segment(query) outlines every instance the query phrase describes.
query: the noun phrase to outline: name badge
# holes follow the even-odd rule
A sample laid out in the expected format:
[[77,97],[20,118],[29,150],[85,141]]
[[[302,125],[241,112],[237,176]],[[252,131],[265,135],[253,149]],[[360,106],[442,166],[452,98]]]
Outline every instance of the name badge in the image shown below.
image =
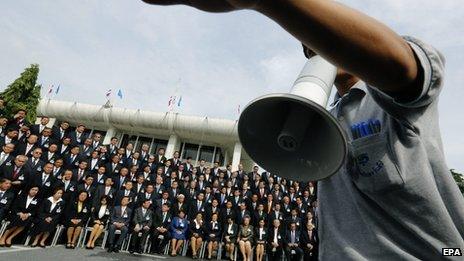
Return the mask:
[[128,216],[129,215],[125,214],[124,213],[123,218],[128,218]]
[[99,181],[100,184],[103,184],[104,182],[103,178],[102,180],[101,178]]
[[73,192],[74,191],[74,187],[72,187],[70,188],[68,189]]
[[87,213],[88,212],[86,208],[85,207],[82,211],[83,213]]
[[44,184],[44,185],[48,187],[50,186],[50,182],[49,181]]
[[105,215],[109,215],[110,213],[108,209],[106,209],[105,214]]
[[39,172],[43,169],[39,166],[37,169],[38,172],[39,170]]
[[90,153],[85,154],[89,157],[90,155]]
[[45,148],[49,148],[49,144],[45,144],[44,146]]
[[249,232],[251,232],[251,229],[246,230]]
[[7,162],[5,165],[7,166],[11,166],[12,165],[11,162]]
[[53,159],[49,161],[53,164],[55,163],[55,160],[54,161]]
[[150,220],[150,216],[147,216],[146,219],[148,222]]
[[116,168],[115,173],[119,173],[119,170],[117,169]]
[[34,200],[33,201],[32,200],[30,204],[35,205],[38,203],[36,202],[38,201]]
[[167,222],[169,222],[167,223],[171,222],[171,218],[168,218]]
[[57,175],[57,179],[62,179],[61,173],[58,177]]
[[305,210],[303,209],[300,211],[303,213],[305,213]]
[[58,208],[56,211],[56,213],[61,213],[61,208]]
[[79,162],[75,162],[75,164],[73,165],[78,166],[79,164]]
[[0,204],[6,204],[7,203],[7,199],[2,199],[0,202]]
[[279,234],[277,238],[280,239],[281,239],[281,236]]
[[160,191],[157,193],[162,194],[162,190],[158,190]]
[[18,177],[18,180],[23,181],[24,180],[24,176],[22,175]]

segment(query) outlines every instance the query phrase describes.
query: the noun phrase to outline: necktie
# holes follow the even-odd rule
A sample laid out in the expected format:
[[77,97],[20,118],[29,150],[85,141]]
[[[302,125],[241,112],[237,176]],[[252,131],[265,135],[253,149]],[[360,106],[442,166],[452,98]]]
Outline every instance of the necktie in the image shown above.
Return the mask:
[[15,165],[12,179],[15,180],[17,177],[19,173],[19,167],[18,169]]
[[163,215],[163,224],[165,222],[166,216],[166,212],[164,212]]
[[292,230],[291,243],[295,243],[295,232],[293,231]]

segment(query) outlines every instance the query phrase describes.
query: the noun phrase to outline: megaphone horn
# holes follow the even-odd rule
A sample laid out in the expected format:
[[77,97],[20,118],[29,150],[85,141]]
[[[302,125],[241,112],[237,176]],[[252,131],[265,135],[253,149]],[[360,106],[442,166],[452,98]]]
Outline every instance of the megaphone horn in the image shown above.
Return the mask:
[[279,93],[265,95],[254,100],[248,104],[240,115],[238,127],[239,138],[247,154],[260,166],[272,173],[295,180],[319,180],[335,174],[344,162],[347,152],[346,139],[343,130],[336,119],[325,109],[337,72],[336,67],[332,65],[319,56],[314,56],[308,60],[294,84],[290,93]]

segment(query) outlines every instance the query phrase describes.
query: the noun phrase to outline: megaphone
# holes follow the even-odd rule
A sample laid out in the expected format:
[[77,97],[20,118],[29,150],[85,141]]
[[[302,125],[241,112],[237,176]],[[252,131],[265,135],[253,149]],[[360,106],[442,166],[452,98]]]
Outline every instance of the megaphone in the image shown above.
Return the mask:
[[294,84],[290,93],[279,93],[264,95],[250,102],[241,113],[238,124],[238,134],[243,147],[252,160],[271,173],[294,180],[320,180],[335,174],[343,164],[347,154],[346,138],[343,130],[336,119],[325,109],[338,69],[318,55],[309,59]]

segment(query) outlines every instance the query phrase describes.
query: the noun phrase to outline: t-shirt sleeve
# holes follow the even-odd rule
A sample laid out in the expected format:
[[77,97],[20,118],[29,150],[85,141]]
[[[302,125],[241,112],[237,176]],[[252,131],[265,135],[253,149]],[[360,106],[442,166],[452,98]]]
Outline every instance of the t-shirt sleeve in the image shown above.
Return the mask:
[[419,95],[410,101],[404,102],[396,100],[395,98],[373,86],[368,86],[368,91],[379,106],[394,117],[397,116],[407,116],[408,113],[414,113],[422,110],[427,107],[437,99],[442,88],[444,71],[444,65],[445,61],[441,53],[431,46],[413,37],[405,36],[404,39],[408,42],[416,56],[419,63],[419,67],[423,73],[423,78],[422,89]]

